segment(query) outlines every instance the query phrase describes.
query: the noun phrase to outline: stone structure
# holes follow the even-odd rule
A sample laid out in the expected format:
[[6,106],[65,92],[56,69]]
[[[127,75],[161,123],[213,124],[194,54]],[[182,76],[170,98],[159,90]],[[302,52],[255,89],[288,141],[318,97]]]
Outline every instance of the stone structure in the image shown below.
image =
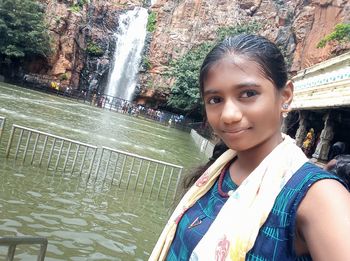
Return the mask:
[[307,118],[307,114],[305,112],[301,112],[300,115],[299,128],[297,130],[295,137],[296,142],[297,146],[301,147],[308,130],[306,116]]
[[[329,150],[332,144],[339,141],[345,142],[349,148],[350,142],[350,137],[347,132],[350,128],[350,52],[344,54],[330,59],[326,61],[300,71],[293,79],[295,88],[295,96],[292,105],[293,111],[299,111],[300,115],[299,127],[295,135],[297,145],[301,146],[307,131],[310,127],[315,129],[316,141],[313,156],[315,159],[323,161],[327,160]],[[287,126],[291,122],[286,122]]]
[[321,160],[327,160],[328,156],[327,158],[329,152],[334,135],[333,123],[330,117],[330,113],[326,113],[325,118],[324,127],[321,133],[319,142],[314,153],[311,157]]

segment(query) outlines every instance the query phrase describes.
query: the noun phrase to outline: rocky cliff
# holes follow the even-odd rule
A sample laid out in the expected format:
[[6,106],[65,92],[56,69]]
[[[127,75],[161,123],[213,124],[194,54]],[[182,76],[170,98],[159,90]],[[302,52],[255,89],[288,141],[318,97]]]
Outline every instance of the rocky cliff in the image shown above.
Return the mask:
[[142,76],[144,84],[148,82],[161,89],[171,86],[173,79],[162,76],[168,70],[169,62],[180,57],[192,48],[204,42],[215,40],[217,29],[232,26],[239,26],[252,21],[262,25],[259,33],[276,42],[284,49],[292,73],[327,59],[335,53],[340,52],[344,49],[350,49],[350,45],[342,45],[328,44],[324,49],[317,49],[316,45],[323,37],[331,32],[336,24],[350,21],[350,1],[346,0],[244,0],[237,1],[221,0],[158,0],[152,9],[157,13],[157,25],[150,48],[149,57],[151,68],[148,73]]
[[[260,33],[277,43],[281,46],[287,56],[291,73],[327,59],[334,54],[350,48],[350,45],[341,45],[329,44],[323,49],[317,49],[316,45],[323,37],[331,32],[336,24],[350,21],[350,0],[242,0],[238,1],[224,0],[157,0],[150,10],[156,13],[157,17],[156,28],[149,42],[147,53],[148,70],[142,70],[140,78],[141,86],[149,87],[142,92],[141,96],[164,100],[174,80],[163,76],[168,70],[170,61],[177,59],[193,48],[204,42],[213,41],[217,38],[217,29],[233,26],[239,26],[253,21],[261,26]],[[53,53],[48,61],[32,61],[28,66],[30,72],[35,76],[51,80],[60,81],[62,85],[70,86],[76,89],[95,88],[102,90],[108,78],[108,74],[111,64],[114,42],[113,34],[118,27],[118,18],[121,13],[138,6],[149,6],[150,1],[134,0],[40,0],[46,7],[46,17],[52,38]]]
[[63,89],[69,86],[74,89],[97,88],[101,89],[107,80],[108,72],[110,67],[115,40],[112,34],[118,29],[118,17],[121,13],[134,7],[143,5],[143,0],[93,0],[89,1],[85,0],[39,0],[45,7],[46,18],[52,42],[52,53],[48,61],[36,60],[31,61],[27,66],[30,75],[26,78],[33,82],[45,85],[51,81],[59,82]]

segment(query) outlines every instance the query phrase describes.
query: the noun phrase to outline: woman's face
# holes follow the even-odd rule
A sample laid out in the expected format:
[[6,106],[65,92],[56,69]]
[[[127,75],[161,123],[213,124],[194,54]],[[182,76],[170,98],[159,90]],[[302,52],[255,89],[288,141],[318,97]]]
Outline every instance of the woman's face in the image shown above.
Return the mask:
[[271,81],[265,77],[257,63],[248,60],[241,56],[236,57],[228,57],[221,60],[211,68],[204,84],[203,96],[208,120],[215,133],[223,140],[228,147],[238,152],[248,150],[260,145],[274,142],[280,133],[282,98],[280,92],[276,89]]

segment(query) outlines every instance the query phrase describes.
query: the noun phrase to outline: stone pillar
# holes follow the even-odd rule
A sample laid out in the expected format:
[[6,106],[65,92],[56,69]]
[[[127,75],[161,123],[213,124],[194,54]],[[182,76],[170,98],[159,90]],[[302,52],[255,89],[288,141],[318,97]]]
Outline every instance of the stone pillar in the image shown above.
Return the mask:
[[325,115],[324,120],[324,127],[321,133],[319,142],[312,157],[318,160],[327,160],[327,157],[331,146],[331,142],[334,136],[334,123],[332,120],[331,115],[329,112]]
[[307,121],[306,116],[307,118],[307,113],[305,112],[300,112],[299,128],[298,129],[295,136],[296,144],[297,146],[301,147],[303,143],[303,141],[307,133]]

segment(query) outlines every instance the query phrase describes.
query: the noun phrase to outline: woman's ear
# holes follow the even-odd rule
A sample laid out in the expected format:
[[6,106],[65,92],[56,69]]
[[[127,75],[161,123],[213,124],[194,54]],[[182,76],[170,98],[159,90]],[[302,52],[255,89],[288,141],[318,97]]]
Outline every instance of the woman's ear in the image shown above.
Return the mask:
[[284,113],[288,113],[290,110],[291,112],[291,103],[293,99],[294,86],[292,81],[290,80],[289,80],[286,85],[281,91],[281,111]]

